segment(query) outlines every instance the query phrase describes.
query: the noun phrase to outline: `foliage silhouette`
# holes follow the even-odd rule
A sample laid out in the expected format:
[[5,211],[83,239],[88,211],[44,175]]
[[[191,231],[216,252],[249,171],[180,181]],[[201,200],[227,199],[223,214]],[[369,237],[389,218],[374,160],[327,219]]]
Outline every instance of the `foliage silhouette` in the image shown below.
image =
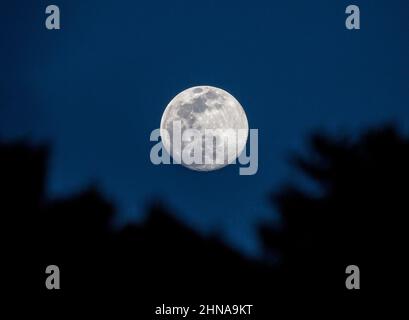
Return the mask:
[[287,185],[278,193],[271,195],[270,199],[278,208],[282,215],[283,223],[281,229],[265,226],[261,226],[261,234],[266,251],[277,250],[282,253],[280,269],[288,287],[309,292],[313,286],[318,292],[345,294],[345,270],[348,265],[356,265],[360,267],[362,275],[362,292],[382,295],[384,289],[401,281],[392,277],[398,274],[399,264],[396,257],[402,258],[404,244],[408,242],[407,232],[403,230],[409,209],[408,195],[409,167],[409,139],[401,137],[393,126],[387,126],[372,130],[355,140],[348,138],[333,138],[320,134],[313,135],[309,143],[312,151],[310,156],[295,155],[292,159],[293,164],[319,186],[321,191],[319,195],[303,190],[301,186]]
[[[130,225],[118,231],[111,226],[116,211],[113,206],[103,198],[96,188],[91,188],[69,198],[54,200],[47,199],[45,194],[46,166],[49,151],[45,148],[33,147],[23,143],[0,145],[1,190],[4,196],[0,204],[3,222],[3,233],[10,243],[9,252],[13,265],[10,269],[10,273],[22,275],[21,283],[13,287],[34,291],[49,298],[60,295],[66,298],[106,297],[137,300],[143,306],[143,301],[159,305],[170,300],[205,302],[201,299],[210,297],[214,298],[242,292],[242,288],[251,286],[255,275],[265,272],[266,268],[260,263],[254,262],[242,256],[216,238],[204,238],[174,218],[160,202],[151,204],[145,223],[138,225]],[[59,266],[62,276],[60,294],[45,289],[45,268],[51,264]]]
[[[87,310],[97,310],[102,314],[118,300],[123,310],[132,310],[136,305],[140,306],[137,312],[144,319],[152,318],[152,307],[166,303],[224,303],[256,304],[258,318],[270,318],[273,302],[275,314],[279,309],[294,313],[301,304],[312,309],[327,307],[342,304],[358,310],[365,292],[379,292],[388,284],[381,281],[386,267],[397,264],[396,257],[402,257],[406,235],[403,220],[409,208],[407,183],[409,179],[409,140],[400,136],[393,127],[385,127],[368,133],[356,140],[330,138],[324,135],[314,135],[310,141],[312,152],[309,157],[295,156],[292,162],[321,187],[321,195],[311,194],[294,185],[287,186],[269,198],[282,214],[282,227],[264,225],[260,227],[260,233],[267,255],[273,252],[280,255],[280,264],[273,266],[265,262],[250,260],[223,244],[219,239],[202,237],[175,219],[161,203],[154,203],[150,208],[145,222],[140,225],[130,225],[120,230],[111,227],[116,208],[103,198],[96,188],[91,188],[75,196],[58,200],[47,199],[45,192],[48,149],[30,146],[24,143],[0,144],[0,177],[2,232],[6,245],[6,253],[10,258],[8,273],[21,275],[11,278],[12,286],[40,297],[46,305],[51,301],[56,308],[67,308],[73,300],[77,301],[76,306],[87,301]],[[345,267],[351,264],[359,265],[363,274],[362,289],[359,294],[345,290]],[[45,289],[45,267],[51,264],[58,265],[62,273],[61,285],[64,290],[54,292]],[[95,304],[89,305],[91,297]]]

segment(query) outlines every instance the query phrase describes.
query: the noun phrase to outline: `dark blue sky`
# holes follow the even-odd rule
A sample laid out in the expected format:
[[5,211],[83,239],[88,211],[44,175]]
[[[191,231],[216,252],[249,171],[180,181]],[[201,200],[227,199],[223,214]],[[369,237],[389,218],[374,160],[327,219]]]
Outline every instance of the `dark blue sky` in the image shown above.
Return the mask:
[[[318,128],[337,133],[355,133],[386,121],[395,121],[406,133],[409,128],[409,1],[330,1],[272,1],[155,1],[109,0],[27,1],[0,3],[0,136],[8,141],[24,137],[35,143],[49,143],[52,147],[49,180],[50,197],[75,193],[95,182],[120,208],[119,223],[142,220],[144,208],[151,199],[160,198],[185,222],[206,233],[219,233],[230,243],[251,254],[257,253],[257,241],[254,226],[261,221],[277,219],[277,214],[267,201],[267,194],[278,188],[283,181],[300,179],[286,163],[288,152],[302,149],[308,133]],[[189,87],[204,84],[220,87],[230,92],[240,101],[246,111],[250,127],[259,129],[259,170],[256,176],[238,176],[238,167],[232,166],[214,173],[197,173],[178,166],[155,166],[150,163],[150,132],[159,126],[161,115],[168,102],[179,92]],[[50,4],[60,5],[62,30],[50,32],[44,28],[45,7]],[[352,3],[361,6],[361,31],[348,31],[345,27],[345,7]]]

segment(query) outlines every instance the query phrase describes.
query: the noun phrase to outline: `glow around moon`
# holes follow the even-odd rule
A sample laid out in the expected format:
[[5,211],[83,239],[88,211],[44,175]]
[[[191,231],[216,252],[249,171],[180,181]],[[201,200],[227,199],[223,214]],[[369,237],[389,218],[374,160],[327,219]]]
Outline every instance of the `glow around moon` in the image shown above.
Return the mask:
[[[248,135],[248,123],[246,115],[240,103],[229,93],[219,88],[208,86],[198,86],[184,90],[172,99],[165,109],[161,120],[160,131],[163,145],[168,153],[175,159],[179,159],[180,163],[190,169],[201,171],[209,171],[221,168],[233,162],[245,147]],[[200,161],[185,161],[183,151],[187,149],[193,157],[193,152],[199,153]],[[175,141],[175,124],[179,124],[182,137],[181,142]],[[196,137],[183,135],[191,131],[197,132]],[[216,158],[220,160],[219,154],[222,161],[215,161]],[[201,139],[196,139],[198,134]]]

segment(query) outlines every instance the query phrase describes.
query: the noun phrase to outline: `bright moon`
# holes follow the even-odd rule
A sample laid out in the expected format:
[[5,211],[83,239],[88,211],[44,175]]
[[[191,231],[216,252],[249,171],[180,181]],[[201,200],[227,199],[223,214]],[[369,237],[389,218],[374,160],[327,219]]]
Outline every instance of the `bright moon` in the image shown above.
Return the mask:
[[[223,167],[233,162],[245,147],[248,135],[248,123],[246,115],[240,103],[230,94],[222,89],[210,86],[196,86],[183,91],[173,98],[167,106],[161,119],[160,130],[163,144],[166,150],[174,159],[177,157],[181,159],[181,164],[190,169],[201,171],[212,171]],[[186,129],[194,129],[199,132],[204,142],[208,137],[206,131],[217,129],[217,135],[210,138],[216,142],[209,147],[203,142],[198,143],[188,139],[181,141],[181,151],[190,144],[197,143],[196,147],[204,161],[200,163],[186,163],[178,150],[174,150],[173,131],[175,122],[180,123],[182,136]],[[216,163],[213,161],[220,149],[223,157],[222,162]],[[244,134],[232,135],[232,131],[236,131],[244,132]]]

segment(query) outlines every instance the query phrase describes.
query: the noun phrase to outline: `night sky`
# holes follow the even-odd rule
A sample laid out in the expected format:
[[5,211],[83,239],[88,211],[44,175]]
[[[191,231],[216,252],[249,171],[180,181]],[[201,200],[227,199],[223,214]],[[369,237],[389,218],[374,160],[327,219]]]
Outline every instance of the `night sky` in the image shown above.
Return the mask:
[[[142,220],[147,204],[159,198],[185,223],[207,234],[218,234],[231,244],[249,254],[255,255],[259,252],[255,226],[262,221],[275,221],[279,217],[268,201],[268,193],[278,189],[284,181],[298,181],[302,178],[288,164],[288,155],[293,151],[303,151],[308,134],[317,129],[344,134],[354,134],[392,120],[406,133],[409,129],[409,1],[316,1],[215,1],[158,1],[106,0],[32,1],[2,1],[0,9],[0,137],[6,141],[24,139],[36,144],[47,144],[51,147],[50,170],[48,177],[49,197],[66,196],[77,193],[91,185],[98,185],[104,193],[119,209],[118,224]],[[163,111],[169,101],[182,90],[195,85],[212,85],[228,91],[239,100],[246,112],[250,127],[259,129],[259,172],[253,176],[238,176],[238,166],[230,166],[219,171],[208,173],[194,172],[180,166],[152,166],[149,156],[151,148],[155,143],[149,141],[151,130],[158,128]],[[352,3],[361,6],[361,31],[350,31],[345,28],[345,8]],[[44,26],[46,5],[57,4],[61,11],[61,30],[49,31]]]

